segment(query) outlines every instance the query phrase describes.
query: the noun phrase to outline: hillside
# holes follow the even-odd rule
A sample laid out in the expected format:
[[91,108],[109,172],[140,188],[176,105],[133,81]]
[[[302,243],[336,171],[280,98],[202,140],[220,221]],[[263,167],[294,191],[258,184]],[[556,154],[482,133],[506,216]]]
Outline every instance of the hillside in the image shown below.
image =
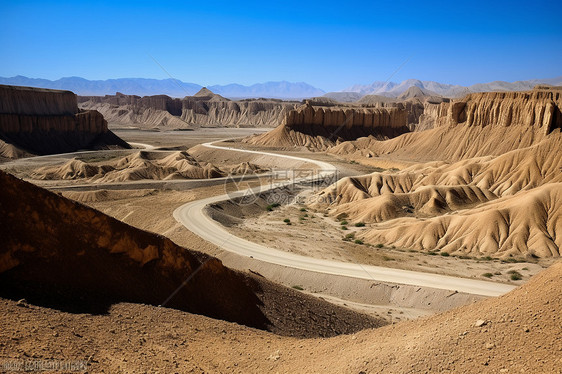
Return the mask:
[[561,326],[562,290],[560,283],[562,264],[558,263],[534,277],[525,285],[501,297],[489,299],[433,316],[328,339],[294,339],[171,309],[124,303],[114,305],[105,315],[75,314],[7,300],[0,300],[0,327],[4,333],[2,339],[2,352],[9,356],[16,352],[24,352],[37,359],[48,359],[59,356],[84,358],[90,372],[143,372],[147,367],[164,372],[224,372],[247,373],[281,372],[338,373],[413,373],[432,372],[471,373],[477,371],[485,373],[561,373],[562,361],[556,353],[561,350],[562,335]]
[[335,146],[329,152],[358,160],[367,156],[371,158],[437,161],[424,164],[418,164],[397,172],[381,172],[343,179],[318,194],[322,203],[314,205],[320,209],[328,209],[333,216],[346,215],[350,220],[371,223],[361,236],[366,242],[424,251],[437,250],[464,256],[523,257],[560,257],[561,238],[557,234],[562,228],[560,194],[562,190],[562,142],[560,109],[562,105],[561,90],[540,87],[533,91],[522,93],[495,93],[473,94],[462,100],[441,104],[435,120],[439,124],[434,129],[407,134],[385,141],[365,138]]
[[380,326],[380,321],[334,306],[292,290],[277,286],[262,278],[229,270],[217,259],[195,251],[180,247],[164,237],[134,228],[90,208],[22,181],[8,174],[0,172],[0,180],[3,190],[0,200],[0,233],[5,240],[0,252],[0,296],[18,300],[23,298],[32,303],[75,313],[105,314],[114,303],[129,302],[158,305],[229,321],[285,335],[300,336],[329,336],[356,331],[362,328]]

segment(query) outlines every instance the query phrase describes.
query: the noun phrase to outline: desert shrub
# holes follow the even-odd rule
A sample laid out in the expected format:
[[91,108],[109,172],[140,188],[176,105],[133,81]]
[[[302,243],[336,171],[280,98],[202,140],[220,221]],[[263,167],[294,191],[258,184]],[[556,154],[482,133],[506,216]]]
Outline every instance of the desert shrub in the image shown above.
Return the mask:
[[494,274],[487,272],[489,273],[486,273],[482,274],[483,277],[490,278],[494,276]]
[[361,245],[365,243],[361,240],[359,239],[358,239],[357,238],[354,242],[355,244],[359,244]]
[[355,222],[355,227],[364,227],[365,225],[365,223],[363,222],[357,222],[356,224]]

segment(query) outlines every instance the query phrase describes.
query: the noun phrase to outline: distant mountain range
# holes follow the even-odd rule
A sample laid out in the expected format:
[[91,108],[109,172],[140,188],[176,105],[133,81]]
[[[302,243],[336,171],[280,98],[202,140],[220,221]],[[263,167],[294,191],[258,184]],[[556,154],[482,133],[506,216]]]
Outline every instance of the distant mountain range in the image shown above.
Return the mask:
[[554,78],[529,80],[512,82],[496,81],[488,83],[483,83],[467,86],[444,84],[432,81],[422,81],[414,79],[409,79],[400,83],[390,82],[383,82],[377,81],[368,85],[354,85],[340,92],[330,93],[326,94],[326,96],[335,98],[349,96],[350,98],[357,96],[347,93],[354,93],[361,96],[368,95],[378,95],[390,97],[397,97],[404,93],[411,87],[418,87],[425,93],[431,95],[438,95],[446,97],[459,97],[472,92],[503,91],[522,91],[532,89],[535,85],[539,84],[562,85],[562,76]]
[[[45,79],[29,78],[22,75],[8,78],[0,77],[0,84],[37,87],[54,89],[69,90],[81,96],[94,96],[113,95],[117,92],[134,95],[144,96],[164,94],[173,97],[180,97],[191,96],[198,92],[203,86],[193,83],[188,83],[173,79],[165,79],[161,80],[140,78],[125,78],[102,80],[89,80],[79,77],[67,77],[53,81]],[[261,83],[248,86],[238,84],[218,85],[207,87],[215,93],[228,98],[260,98],[300,99],[322,95],[326,92],[303,82],[294,83],[282,81]]]
[[[418,87],[425,95],[437,95],[447,97],[460,97],[472,92],[497,91],[518,91],[529,90],[538,84],[562,85],[562,76],[553,78],[511,82],[497,81],[466,86],[444,84],[432,81],[422,81],[414,79],[409,79],[400,83],[377,81],[367,85],[354,85],[342,91],[326,93],[322,90],[303,82],[294,83],[285,81],[260,83],[247,86],[236,84],[207,86],[212,92],[228,98],[260,98],[299,99],[321,96],[323,95],[341,101],[356,101],[367,95],[376,95],[396,98],[403,94],[411,87]],[[162,94],[179,98],[195,95],[203,86],[193,83],[188,83],[173,79],[165,79],[125,78],[102,80],[89,80],[79,77],[67,77],[52,81],[47,79],[29,78],[22,75],[9,78],[0,77],[0,84],[38,87],[54,89],[69,90],[83,96],[95,96],[112,95],[117,92],[142,96],[157,95]]]

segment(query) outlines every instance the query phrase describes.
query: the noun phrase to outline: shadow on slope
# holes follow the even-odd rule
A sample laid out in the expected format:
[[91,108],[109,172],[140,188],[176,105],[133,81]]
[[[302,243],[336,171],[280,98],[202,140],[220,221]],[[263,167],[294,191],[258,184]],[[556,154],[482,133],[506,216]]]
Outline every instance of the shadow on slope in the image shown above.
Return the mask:
[[0,251],[0,296],[15,299],[26,298],[29,302],[70,312],[104,314],[112,303],[131,302],[160,305],[237,323],[282,334],[305,337],[334,335],[353,332],[368,327],[379,327],[382,322],[273,284],[264,279],[228,269],[216,258],[180,247],[164,237],[134,228],[90,208],[20,180],[0,171],[0,183],[2,190],[0,197],[0,236],[5,239]]

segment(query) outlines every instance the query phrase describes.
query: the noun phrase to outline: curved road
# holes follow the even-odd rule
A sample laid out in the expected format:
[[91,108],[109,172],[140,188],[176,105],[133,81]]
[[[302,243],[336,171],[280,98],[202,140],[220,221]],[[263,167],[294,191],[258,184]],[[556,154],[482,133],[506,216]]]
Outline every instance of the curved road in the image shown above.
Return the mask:
[[[271,186],[259,186],[254,188],[195,201],[183,205],[175,210],[173,214],[175,219],[195,234],[225,250],[266,262],[279,265],[309,271],[386,282],[449,290],[486,296],[499,296],[515,288],[514,286],[492,282],[412,271],[313,258],[286,252],[268,247],[237,237],[226,230],[222,225],[215,221],[206,214],[206,207],[211,204],[250,194],[255,194],[269,190]],[[308,181],[332,175],[336,168],[329,163],[298,157],[258,151],[243,150],[234,148],[217,146],[210,143],[203,143],[204,147],[265,155],[312,163],[319,167],[319,171],[315,176],[308,178],[302,178],[286,182],[288,184]]]

